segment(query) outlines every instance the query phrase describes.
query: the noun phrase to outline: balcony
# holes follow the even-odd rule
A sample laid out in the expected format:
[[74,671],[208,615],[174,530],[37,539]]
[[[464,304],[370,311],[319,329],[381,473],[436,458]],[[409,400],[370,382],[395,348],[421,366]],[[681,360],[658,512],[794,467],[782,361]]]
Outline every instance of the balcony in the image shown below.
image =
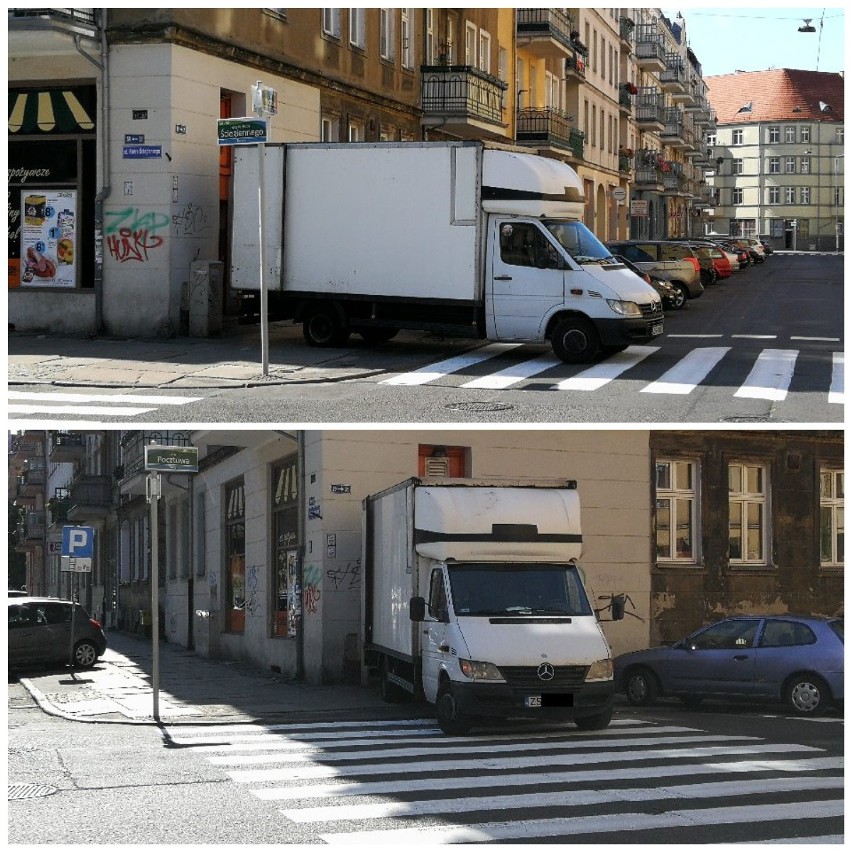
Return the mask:
[[25,468],[17,477],[18,494],[23,497],[33,498],[44,491],[46,480],[46,473],[43,460],[39,459],[30,459],[27,463]]
[[92,8],[74,9],[17,8],[8,10],[9,55],[44,55],[55,51],[64,52],[74,49],[73,39],[80,38],[95,41],[99,39],[99,31],[96,9]]
[[516,28],[517,48],[525,50],[534,56],[545,59],[569,57],[574,54],[571,37],[572,23],[567,14],[557,9],[521,9],[516,11]]
[[663,188],[663,180],[662,161],[659,152],[649,149],[644,149],[636,152],[634,159],[634,188],[638,190],[656,191],[661,192]]
[[579,160],[583,160],[584,133],[572,127],[567,114],[548,108],[543,109],[524,109],[518,112],[517,121],[516,141],[518,145],[528,146],[549,153],[567,154]]
[[29,511],[24,515],[23,522],[16,531],[16,551],[30,551],[43,546],[46,533],[46,511]]
[[638,92],[636,103],[636,113],[635,120],[638,127],[644,131],[653,131],[662,132],[665,128],[665,114],[664,99],[662,93],[654,87],[642,87]]
[[666,53],[666,67],[660,72],[660,85],[663,91],[671,93],[673,97],[676,95],[682,95],[685,93],[687,84],[687,71],[686,66],[681,56],[674,52]]
[[135,430],[125,433],[121,439],[122,463],[115,473],[115,477],[118,481],[121,496],[136,496],[145,494],[147,475],[144,468],[145,460],[144,448],[153,444],[176,447],[187,447],[192,445],[190,430],[172,431],[167,430],[147,432]]
[[114,509],[112,493],[113,487],[112,478],[108,476],[83,474],[79,476],[70,484],[70,506],[67,511],[67,519],[75,523],[96,521],[107,517]]
[[53,434],[53,441],[49,455],[50,461],[56,463],[63,463],[80,461],[86,457],[86,444],[84,435],[78,433],[58,432]]
[[422,123],[426,128],[436,127],[463,138],[506,138],[506,126],[503,121],[503,99],[507,84],[471,66],[422,66],[421,94],[423,114]]
[[44,433],[36,431],[26,431],[13,438],[10,453],[10,462],[21,464],[35,456],[40,456],[42,452],[42,442],[44,438]]
[[628,114],[632,113],[634,106],[634,98],[638,92],[637,87],[632,83],[626,82],[619,85],[618,97],[620,110]]
[[69,519],[68,517],[72,504],[70,496],[49,499],[47,506],[49,510],[50,526],[66,524]]
[[687,145],[685,137],[686,131],[683,111],[677,107],[669,107],[664,109],[664,118],[665,124],[661,134],[661,139],[667,144],[676,148],[686,148]]
[[566,81],[585,81],[588,52],[583,48],[582,52],[579,50],[575,51],[574,55],[565,59],[564,68],[564,73]]
[[663,181],[663,194],[666,196],[683,196],[690,195],[688,188],[688,181],[682,163],[671,161],[662,161],[661,165]]
[[640,25],[637,30],[635,54],[637,65],[643,70],[651,72],[662,72],[666,67],[666,53],[664,43],[664,38],[657,23]]
[[629,53],[635,28],[635,22],[629,17],[623,16],[619,18],[619,32],[621,48],[622,52]]

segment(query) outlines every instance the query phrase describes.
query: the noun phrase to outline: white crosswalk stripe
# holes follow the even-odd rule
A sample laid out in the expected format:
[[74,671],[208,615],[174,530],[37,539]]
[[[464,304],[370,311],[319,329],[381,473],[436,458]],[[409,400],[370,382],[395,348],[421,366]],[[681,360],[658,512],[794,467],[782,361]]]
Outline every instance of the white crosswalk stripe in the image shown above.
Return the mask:
[[200,400],[202,397],[168,396],[170,395],[118,394],[51,391],[37,392],[22,392],[9,390],[7,394],[7,410],[9,414],[43,418],[49,418],[55,415],[82,417],[131,417],[150,412],[164,406],[181,406]]
[[[212,765],[221,767],[232,781],[248,786],[253,795],[278,807],[283,818],[315,832],[314,839],[333,844],[433,844],[498,841],[528,842],[547,838],[602,837],[602,842],[666,842],[665,831],[678,843],[680,828],[690,828],[692,842],[718,842],[721,826],[749,826],[747,838],[776,843],[795,836],[796,842],[842,842],[843,792],[843,757],[828,756],[822,748],[793,743],[771,743],[759,737],[716,734],[694,727],[617,718],[607,730],[590,733],[568,726],[491,729],[464,738],[444,736],[432,722],[423,720],[201,727],[166,727],[172,744],[190,749]],[[284,824],[281,842],[288,842]]]
[[[458,356],[380,381],[384,385],[426,385],[432,383],[469,389],[525,389],[525,381],[547,374],[545,380],[536,382],[536,388],[567,392],[600,392],[620,379],[631,379],[630,371],[642,363],[652,364],[660,346],[632,346],[589,367],[574,367],[564,364],[549,353],[526,357],[527,349],[520,344],[490,344]],[[656,379],[643,381],[640,393],[687,396],[704,384],[713,371],[739,352],[730,346],[699,346],[686,353]],[[778,402],[787,399],[801,350],[765,348],[756,354],[750,372],[732,392],[732,398],[768,400]],[[844,353],[835,351],[828,356],[826,387],[822,389],[829,404],[844,404]],[[506,358],[501,358],[494,372],[469,378],[470,368],[478,370],[502,354],[516,359],[506,366]],[[737,335],[749,339],[772,339],[773,336]],[[559,372],[572,374],[565,378],[559,378]]]

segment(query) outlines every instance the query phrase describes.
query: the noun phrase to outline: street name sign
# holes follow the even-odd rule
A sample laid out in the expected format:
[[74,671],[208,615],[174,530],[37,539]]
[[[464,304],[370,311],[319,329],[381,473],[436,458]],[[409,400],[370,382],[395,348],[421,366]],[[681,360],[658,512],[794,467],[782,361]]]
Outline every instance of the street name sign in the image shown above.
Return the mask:
[[144,470],[151,472],[173,472],[198,473],[198,447],[175,447],[155,445],[145,446],[145,459]]
[[268,141],[268,125],[266,119],[254,117],[245,117],[243,118],[235,118],[221,119],[217,121],[218,141],[219,146],[264,143]]

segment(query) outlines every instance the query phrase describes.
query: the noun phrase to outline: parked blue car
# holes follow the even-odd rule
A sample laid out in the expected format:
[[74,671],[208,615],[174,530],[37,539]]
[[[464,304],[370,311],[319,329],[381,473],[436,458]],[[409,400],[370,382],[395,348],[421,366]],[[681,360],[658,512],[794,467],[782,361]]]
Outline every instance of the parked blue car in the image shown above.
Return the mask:
[[632,705],[651,705],[658,696],[677,696],[690,707],[706,697],[737,697],[784,701],[796,715],[815,715],[831,704],[843,704],[843,622],[841,618],[782,616],[741,616],[728,618],[698,630],[672,645],[623,654],[614,660],[616,684]]

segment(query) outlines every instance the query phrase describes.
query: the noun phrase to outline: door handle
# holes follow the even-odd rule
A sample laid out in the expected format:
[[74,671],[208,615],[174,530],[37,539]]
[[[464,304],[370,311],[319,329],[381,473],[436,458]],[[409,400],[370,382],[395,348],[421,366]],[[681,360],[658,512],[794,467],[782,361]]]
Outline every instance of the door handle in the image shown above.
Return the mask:
[[512,276],[508,275],[502,275],[498,276],[494,276],[494,280],[504,281],[508,281],[512,280]]
[[733,660],[739,661],[743,661],[748,660],[748,656],[746,655],[735,655]]

